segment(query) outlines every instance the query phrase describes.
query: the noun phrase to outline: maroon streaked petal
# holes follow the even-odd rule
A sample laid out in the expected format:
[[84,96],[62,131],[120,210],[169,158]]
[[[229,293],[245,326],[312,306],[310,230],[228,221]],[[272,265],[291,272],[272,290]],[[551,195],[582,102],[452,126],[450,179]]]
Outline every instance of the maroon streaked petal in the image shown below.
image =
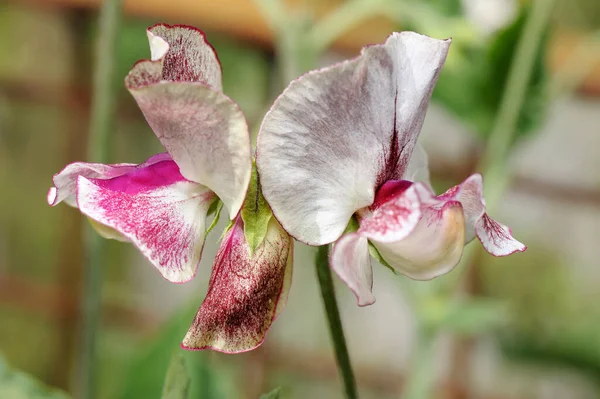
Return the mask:
[[358,233],[364,237],[382,242],[393,242],[401,240],[410,234],[418,223],[421,217],[421,201],[417,192],[417,185],[413,184],[407,188],[403,188],[401,194],[394,196],[379,206],[370,216],[365,218],[360,221],[360,226]]
[[377,187],[388,180],[401,179],[406,171],[427,107],[434,86],[447,53],[450,41],[440,41],[410,32],[392,34],[384,44],[364,48],[360,56],[354,59],[331,67],[308,73],[290,84],[265,117],[258,137],[257,164],[265,197],[284,228],[298,240],[313,245],[322,245],[336,240],[343,232],[352,214],[359,209],[372,204]]
[[134,243],[148,260],[153,264],[163,277],[172,282],[181,283],[188,281],[194,276],[201,256],[205,235],[205,220],[207,211],[215,196],[208,188],[185,179],[179,172],[178,166],[171,160],[165,160],[142,168],[138,168],[128,174],[107,180],[89,179],[80,175],[77,182],[77,203],[80,211],[93,220],[116,231]]
[[183,176],[189,180],[205,185],[215,192],[224,203],[232,219],[236,216],[244,200],[251,174],[251,157],[250,140],[246,121],[239,107],[224,94],[199,83],[176,83],[162,82],[155,84],[130,90],[151,127],[161,142],[179,166]]
[[265,240],[255,251],[254,256],[250,258],[250,251],[244,235],[242,218],[238,217],[235,223],[225,236],[215,259],[207,295],[181,345],[185,349],[197,350],[202,349],[210,349],[227,353],[237,353],[252,350],[261,344],[274,319],[279,313],[287,295],[291,275],[293,242],[290,236],[282,229],[273,217],[270,222]]
[[387,263],[397,271],[411,278],[419,280],[428,280],[451,271],[458,263],[462,255],[464,244],[464,236],[465,232],[463,211],[459,202],[449,201],[436,206],[426,206],[422,208],[422,216],[419,222],[412,232],[405,238],[395,242],[386,242],[371,240]]
[[202,82],[220,91],[222,90],[222,75],[221,66],[215,50],[207,41],[204,32],[191,26],[158,24],[148,28],[147,33],[151,49],[152,60],[159,60],[163,58],[162,63],[161,80],[165,81],[188,82]]
[[510,255],[516,252],[524,252],[527,248],[524,244],[513,238],[511,230],[506,226],[495,221],[486,214],[484,214],[478,221],[475,226],[475,233],[487,252],[495,256],[505,256]]
[[77,206],[75,196],[78,175],[91,179],[110,179],[132,172],[139,168],[144,168],[158,162],[172,159],[167,153],[162,153],[153,156],[143,163],[139,165],[123,163],[123,164],[105,164],[78,162],[71,163],[58,173],[53,176],[53,180],[54,186],[50,188],[47,197],[48,204],[54,206],[63,201],[71,206]]
[[357,233],[348,233],[339,238],[334,244],[330,259],[330,264],[332,268],[344,283],[352,290],[356,297],[358,306],[367,306],[375,303],[375,298],[372,293],[373,278],[371,261],[368,246],[368,239]]

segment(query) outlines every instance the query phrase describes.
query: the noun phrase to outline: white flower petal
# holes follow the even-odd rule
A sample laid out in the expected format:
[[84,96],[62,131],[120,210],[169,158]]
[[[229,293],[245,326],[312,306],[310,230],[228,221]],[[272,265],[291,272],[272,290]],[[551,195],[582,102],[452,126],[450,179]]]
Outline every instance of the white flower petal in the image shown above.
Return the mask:
[[441,206],[427,207],[422,208],[422,218],[409,236],[396,242],[384,242],[371,240],[378,250],[385,261],[396,270],[411,278],[419,280],[428,280],[451,271],[458,263],[462,255],[464,244],[464,217],[460,203],[453,201],[443,203]]
[[271,206],[276,217],[290,234],[299,240],[312,245],[320,245],[334,241],[342,234],[352,214],[373,202],[376,188],[388,180],[401,179],[405,172],[421,127],[428,103],[442,65],[445,59],[450,41],[440,41],[410,32],[394,33],[383,45],[366,47],[357,59],[306,74],[292,83],[277,100],[263,121],[258,139],[257,163],[265,197]]
[[373,277],[371,261],[368,246],[368,240],[364,237],[357,233],[348,233],[339,238],[334,245],[331,255],[330,264],[332,268],[340,278],[353,292],[357,299],[358,306],[367,306],[375,303],[375,298],[372,293]]

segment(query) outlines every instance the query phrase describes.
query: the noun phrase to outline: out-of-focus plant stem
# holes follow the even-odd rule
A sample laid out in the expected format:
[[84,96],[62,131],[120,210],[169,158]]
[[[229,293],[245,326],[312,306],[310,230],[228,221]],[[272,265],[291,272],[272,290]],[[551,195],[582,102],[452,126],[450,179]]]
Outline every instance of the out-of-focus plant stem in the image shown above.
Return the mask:
[[[93,91],[88,148],[88,161],[106,163],[110,160],[111,141],[117,105],[117,95],[114,83],[117,51],[116,51],[121,15],[122,0],[105,0],[100,12],[95,67],[93,78]],[[96,358],[96,343],[100,320],[102,281],[102,269],[105,263],[105,251],[103,239],[94,232],[90,225],[86,223],[86,263],[84,273],[84,280],[82,318],[83,326],[79,365],[79,398],[96,398],[96,379],[97,375]]]
[[489,137],[479,169],[483,171],[486,181],[485,195],[488,210],[493,210],[496,206],[500,197],[508,185],[509,175],[507,168],[507,162],[511,146],[514,140],[518,119],[525,99],[527,87],[532,75],[535,59],[553,8],[555,0],[534,0],[522,34],[518,42],[514,60],[511,65],[503,97],[495,120],[494,127]]
[[331,337],[335,352],[338,369],[342,377],[347,399],[358,399],[354,374],[351,365],[339,312],[336,300],[331,270],[329,264],[329,250],[328,245],[318,247],[315,262],[316,271],[327,318]]

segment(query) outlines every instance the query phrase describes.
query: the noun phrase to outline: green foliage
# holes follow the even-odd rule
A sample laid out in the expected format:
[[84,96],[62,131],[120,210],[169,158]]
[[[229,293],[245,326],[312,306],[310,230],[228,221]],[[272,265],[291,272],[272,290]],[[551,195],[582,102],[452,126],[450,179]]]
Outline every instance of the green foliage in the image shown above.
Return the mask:
[[250,249],[252,255],[256,249],[264,240],[267,234],[268,225],[272,215],[271,209],[262,194],[258,175],[255,164],[253,164],[251,180],[243,207],[241,211],[241,216],[244,223],[244,233]]
[[261,395],[260,399],[281,399],[282,397],[282,391],[281,387],[278,387],[266,394]]
[[32,377],[27,374],[10,368],[0,355],[0,398],[21,399],[69,399],[68,395],[60,391],[48,388]]
[[189,390],[191,382],[191,379],[188,372],[185,361],[181,354],[174,354],[168,369],[163,388],[162,399],[187,399],[189,396]]
[[[444,106],[456,116],[471,126],[484,140],[491,133],[507,82],[509,71],[515,55],[516,47],[528,16],[529,8],[525,7],[513,23],[495,34],[484,47],[466,50],[462,60],[458,65],[443,70],[433,95],[433,99]],[[528,84],[524,102],[517,123],[517,139],[535,130],[541,122],[546,110],[545,88],[548,76],[544,62],[548,34],[546,33],[538,49],[531,79]]]
[[182,338],[185,334],[193,318],[197,308],[197,304],[193,304],[171,318],[152,340],[142,344],[139,351],[130,364],[129,370],[124,379],[121,391],[112,397],[122,399],[151,398],[160,398],[168,368],[174,353],[185,360],[187,372],[190,378],[189,393],[189,398],[200,399],[210,399],[233,398],[237,397],[234,391],[235,387],[229,379],[228,371],[221,366],[208,361],[210,353],[206,352],[185,351],[179,347]]

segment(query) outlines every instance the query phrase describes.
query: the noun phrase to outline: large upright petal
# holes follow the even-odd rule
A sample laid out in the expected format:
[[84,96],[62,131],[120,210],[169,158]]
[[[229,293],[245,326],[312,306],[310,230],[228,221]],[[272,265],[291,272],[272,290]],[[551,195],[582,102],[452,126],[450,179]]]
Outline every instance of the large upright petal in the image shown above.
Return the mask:
[[248,126],[240,109],[231,99],[221,92],[220,69],[216,55],[200,31],[190,27],[159,25],[149,29],[148,34],[153,59],[137,62],[126,78],[126,86],[134,97],[148,122],[161,142],[179,166],[182,174],[186,179],[200,183],[210,188],[221,198],[232,218],[236,216],[244,199],[251,173],[251,153]]
[[263,192],[275,215],[289,233],[299,240],[312,245],[320,245],[334,241],[342,234],[352,214],[357,210],[371,204],[378,186],[386,181],[402,178],[406,169],[424,118],[429,100],[448,50],[450,40],[436,40],[410,32],[392,34],[384,44],[366,47],[358,58],[331,67],[309,73],[294,81],[277,100],[264,119],[258,138],[257,164],[263,187]]
[[171,160],[164,160],[111,179],[94,179],[79,175],[77,183],[77,203],[80,211],[93,220],[116,231],[134,243],[148,259],[167,280],[178,283],[189,281],[195,274],[203,248],[205,233],[205,220],[208,209],[215,197],[214,193],[204,186],[187,180],[180,174],[178,166]]
[[225,236],[215,259],[207,295],[182,343],[184,349],[211,349],[228,353],[238,353],[254,349],[263,342],[265,335],[286,299],[291,276],[293,245],[292,239],[272,217],[265,238],[251,256],[249,245],[245,238],[242,218],[238,217],[235,223]]

